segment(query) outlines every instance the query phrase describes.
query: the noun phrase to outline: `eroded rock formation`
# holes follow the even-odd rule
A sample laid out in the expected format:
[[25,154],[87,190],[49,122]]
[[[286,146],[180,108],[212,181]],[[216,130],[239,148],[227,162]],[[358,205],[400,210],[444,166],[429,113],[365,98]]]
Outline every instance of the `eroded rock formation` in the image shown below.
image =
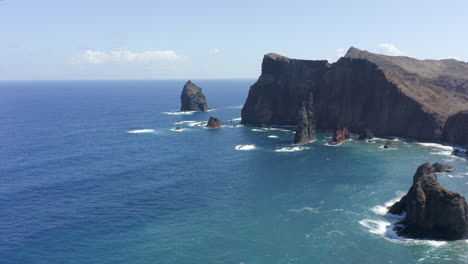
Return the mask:
[[210,117],[206,125],[207,128],[218,128],[222,127],[222,122],[218,119],[214,117]]
[[208,106],[204,94],[202,93],[202,89],[189,80],[184,86],[181,95],[181,106],[180,111],[204,111],[208,110]]
[[463,196],[458,193],[448,190],[439,184],[434,167],[428,163],[423,163],[417,170],[413,178],[413,183],[407,194],[398,202],[393,205],[389,208],[389,213],[394,214],[399,214],[406,213],[405,219],[396,226],[395,229],[399,235],[412,238],[423,238],[453,240],[467,238],[468,232],[468,206]]
[[434,168],[435,172],[439,173],[446,172],[452,172],[456,169],[454,167],[449,165],[436,162],[437,163],[432,164],[432,165]]
[[344,127],[340,127],[334,131],[332,141],[329,142],[330,145],[337,145],[344,141],[349,140],[350,137],[350,133],[348,129]]
[[316,139],[316,131],[315,118],[313,114],[313,105],[312,94],[310,94],[307,100],[304,101],[299,111],[298,123],[294,140],[294,144],[302,145],[307,144]]
[[332,130],[341,125],[356,133],[369,128],[378,137],[388,136],[405,137],[428,141],[437,141],[446,139],[452,143],[459,142],[464,145],[465,139],[460,132],[459,122],[448,123],[444,130],[445,121],[451,116],[463,110],[468,110],[468,64],[451,59],[447,60],[419,60],[406,57],[385,56],[351,48],[344,57],[331,65],[324,61],[295,60],[276,54],[266,54],[263,60],[261,76],[251,88],[242,112],[242,123],[257,125],[297,125],[301,105],[309,93],[313,93],[313,112],[316,119],[317,129]]

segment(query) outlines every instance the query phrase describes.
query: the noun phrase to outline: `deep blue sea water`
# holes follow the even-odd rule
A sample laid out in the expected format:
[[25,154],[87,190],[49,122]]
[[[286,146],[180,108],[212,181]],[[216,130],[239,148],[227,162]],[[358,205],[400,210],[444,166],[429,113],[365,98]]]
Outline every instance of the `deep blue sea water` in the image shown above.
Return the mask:
[[[285,152],[278,151],[290,146],[293,132],[247,127],[234,127],[253,80],[194,80],[203,88],[212,112],[177,115],[167,113],[179,109],[179,95],[185,80],[177,81],[68,81],[0,82],[0,263],[93,263],[204,263],[268,264],[273,263],[468,263],[468,241],[447,242],[392,239],[386,228],[390,220],[384,216],[384,204],[401,196],[409,189],[415,169],[424,162],[443,162],[457,167],[456,172],[439,174],[439,181],[449,189],[468,195],[468,162],[449,156],[450,149],[395,140],[396,150],[381,150],[383,141],[363,142],[355,140],[336,147],[325,146],[331,134],[321,133],[318,140],[300,151]],[[219,117],[227,126],[220,129],[205,129],[190,122],[175,124],[178,120],[205,121],[211,116]],[[255,145],[242,150],[235,150],[238,145]],[[177,126],[184,127],[185,131],[171,131]]]

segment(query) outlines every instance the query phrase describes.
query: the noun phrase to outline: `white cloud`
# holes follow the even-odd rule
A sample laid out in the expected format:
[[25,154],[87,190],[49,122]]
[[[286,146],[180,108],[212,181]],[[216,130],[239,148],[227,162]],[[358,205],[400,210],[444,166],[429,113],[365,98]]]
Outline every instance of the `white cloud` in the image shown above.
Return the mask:
[[382,54],[387,55],[395,56],[399,56],[403,54],[404,53],[393,44],[385,43],[380,43],[377,47],[377,51]]
[[209,50],[209,54],[218,54],[222,52],[222,50],[218,48],[212,48]]
[[80,64],[84,63],[95,64],[122,63],[140,63],[163,62],[173,62],[180,61],[185,59],[185,57],[177,54],[175,51],[171,50],[160,51],[156,50],[152,50],[140,52],[126,51],[112,51],[104,52],[100,51],[86,50],[84,53],[77,57],[70,58],[68,61],[72,64]]

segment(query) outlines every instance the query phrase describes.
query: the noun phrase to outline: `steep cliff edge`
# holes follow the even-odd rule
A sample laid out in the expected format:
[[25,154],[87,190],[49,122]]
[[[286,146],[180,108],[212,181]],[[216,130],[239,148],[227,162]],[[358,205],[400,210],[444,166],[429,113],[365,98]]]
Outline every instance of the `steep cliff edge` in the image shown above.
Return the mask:
[[455,143],[448,135],[454,130],[459,130],[459,126],[455,125],[446,132],[444,128],[445,121],[451,116],[463,110],[468,110],[468,64],[454,60],[419,60],[406,57],[385,56],[351,48],[344,57],[331,65],[324,61],[315,61],[295,60],[275,54],[265,54],[262,65],[262,73],[258,81],[252,86],[242,112],[242,123],[260,125],[296,125],[300,106],[310,92],[313,94],[314,115],[318,129],[334,130],[339,126],[345,126],[355,133],[361,133],[367,129],[371,129],[376,136],[391,136],[408,137],[421,140],[437,141],[446,139]]
[[311,92],[315,92],[318,88],[323,74],[328,71],[330,65],[325,61],[312,61],[291,59],[277,54],[270,53],[264,56],[262,64],[262,74],[255,84],[250,89],[249,94],[246,102],[242,110],[242,123],[246,124],[277,125],[289,125],[293,126],[297,124],[299,108]]
[[468,110],[466,111],[462,111],[451,116],[447,119],[444,129],[444,140],[457,144],[462,145],[468,145]]

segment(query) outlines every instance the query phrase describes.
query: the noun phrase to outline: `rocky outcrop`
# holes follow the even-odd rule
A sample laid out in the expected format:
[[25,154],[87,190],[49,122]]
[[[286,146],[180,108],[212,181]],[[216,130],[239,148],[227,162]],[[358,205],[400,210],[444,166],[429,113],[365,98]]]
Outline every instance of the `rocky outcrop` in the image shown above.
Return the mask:
[[456,149],[454,149],[451,154],[452,155],[463,158],[467,158],[468,156],[468,151],[464,150]]
[[384,145],[383,148],[386,149],[393,149],[396,147],[394,146],[392,141],[387,140]]
[[331,141],[327,144],[333,145],[337,145],[343,142],[344,141],[349,140],[350,136],[350,133],[348,129],[344,127],[340,127],[334,131],[332,141]]
[[208,110],[208,106],[204,94],[202,93],[202,89],[189,80],[184,86],[182,91],[181,98],[181,106],[180,111],[204,111]]
[[462,111],[455,114],[449,117],[445,124],[444,131],[444,139],[449,142],[461,145],[468,145],[468,110],[466,111]]
[[264,56],[262,64],[262,74],[255,84],[250,89],[249,94],[246,102],[242,110],[242,124],[269,125],[290,125],[295,126],[298,122],[298,113],[303,102],[308,97],[311,92],[315,93],[320,86],[321,78],[328,70],[330,66],[326,61],[318,61],[298,60],[292,59],[276,54],[271,53]]
[[218,119],[214,117],[210,117],[206,125],[207,128],[218,128],[222,127],[222,122]]
[[316,118],[317,129],[332,130],[341,125],[356,133],[369,129],[377,136],[382,137],[388,136],[405,137],[428,141],[439,141],[447,137],[450,142],[454,142],[450,135],[461,129],[457,126],[447,126],[447,132],[444,131],[444,125],[448,117],[468,108],[468,64],[453,60],[419,60],[406,57],[385,56],[351,48],[344,57],[331,65],[324,61],[295,60],[275,54],[266,54],[263,60],[261,76],[251,88],[242,112],[242,123],[260,125],[297,125],[301,105],[309,93],[313,93],[313,111]]
[[393,205],[389,208],[389,213],[394,214],[401,214],[406,213],[404,220],[395,226],[396,232],[402,236],[412,238],[423,238],[453,240],[467,238],[468,232],[468,206],[463,196],[458,193],[448,190],[439,184],[434,167],[428,163],[423,163],[417,170],[413,178],[413,183],[407,194],[398,202]]
[[315,118],[313,114],[313,105],[312,94],[310,94],[308,99],[303,102],[299,112],[298,123],[296,130],[294,141],[294,144],[300,145],[307,144],[316,139],[316,131]]
[[436,162],[437,163],[432,164],[433,167],[436,173],[448,172],[452,172],[456,169],[454,167],[449,165]]
[[374,138],[373,133],[370,129],[365,129],[359,136],[359,140],[370,140]]

